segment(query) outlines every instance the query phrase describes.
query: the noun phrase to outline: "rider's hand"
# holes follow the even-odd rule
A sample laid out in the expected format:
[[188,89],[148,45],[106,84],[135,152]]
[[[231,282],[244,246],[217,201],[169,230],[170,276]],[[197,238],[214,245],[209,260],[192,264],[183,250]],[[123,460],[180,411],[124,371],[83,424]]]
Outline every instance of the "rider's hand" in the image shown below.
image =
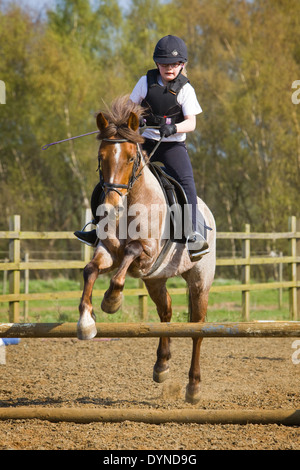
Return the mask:
[[160,132],[160,136],[163,137],[168,137],[172,135],[177,133],[177,130],[176,125],[172,124],[165,124],[161,126],[159,130]]
[[142,128],[146,126],[146,123],[143,117],[141,116],[139,119],[139,128]]

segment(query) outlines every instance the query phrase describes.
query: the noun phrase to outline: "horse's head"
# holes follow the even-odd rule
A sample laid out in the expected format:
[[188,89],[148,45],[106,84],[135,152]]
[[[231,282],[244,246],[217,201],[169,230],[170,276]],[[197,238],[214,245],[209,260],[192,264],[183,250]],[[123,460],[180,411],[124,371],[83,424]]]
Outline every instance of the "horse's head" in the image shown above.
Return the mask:
[[136,179],[142,156],[139,144],[144,141],[138,131],[139,127],[139,120],[141,113],[140,107],[129,101],[121,100],[123,106],[120,106],[120,99],[114,103],[111,111],[106,113],[99,112],[96,118],[97,126],[99,130],[99,134],[98,138],[101,142],[98,155],[105,194],[105,203],[115,206],[120,204],[120,198],[128,193]]

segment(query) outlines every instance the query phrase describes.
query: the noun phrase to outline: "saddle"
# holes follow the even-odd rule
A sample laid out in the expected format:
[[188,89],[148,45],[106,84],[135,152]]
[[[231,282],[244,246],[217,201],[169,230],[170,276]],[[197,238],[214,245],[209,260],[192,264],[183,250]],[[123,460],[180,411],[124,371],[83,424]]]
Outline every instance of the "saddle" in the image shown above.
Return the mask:
[[[168,174],[166,173],[165,169],[156,163],[150,162],[149,164],[149,168],[157,179],[162,189],[169,207],[172,209],[170,213],[171,224],[170,231],[170,239],[175,242],[180,243],[186,243],[186,235],[183,230],[186,217],[185,211],[188,204],[188,200],[185,192],[180,183]],[[203,215],[197,207],[197,224],[196,231],[202,235],[207,240],[207,231],[211,228],[207,226]]]
[[[185,192],[181,185],[174,178],[167,174],[164,168],[153,162],[148,163],[149,168],[158,181],[164,194],[166,202],[170,208],[170,237],[166,239],[166,241],[162,249],[147,275],[148,276],[158,269],[164,259],[172,246],[173,242],[185,244],[186,243],[186,239],[183,228],[185,221],[185,206],[189,203]],[[91,199],[91,207],[94,218],[95,224],[97,220],[96,212],[98,205],[103,202],[103,196],[104,196],[102,183],[100,181],[94,189]],[[197,225],[196,230],[207,240],[207,231],[212,229],[208,226],[207,226],[203,215],[197,207]]]

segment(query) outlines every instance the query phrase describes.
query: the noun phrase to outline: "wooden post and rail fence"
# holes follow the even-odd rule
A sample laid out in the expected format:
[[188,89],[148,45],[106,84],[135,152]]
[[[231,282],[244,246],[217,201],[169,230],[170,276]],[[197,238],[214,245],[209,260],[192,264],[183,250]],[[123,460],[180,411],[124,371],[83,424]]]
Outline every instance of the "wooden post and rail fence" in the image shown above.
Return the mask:
[[[249,224],[245,225],[245,232],[217,232],[217,240],[230,240],[234,239],[242,241],[242,256],[230,258],[217,258],[216,266],[240,266],[242,270],[242,283],[235,285],[212,286],[211,292],[221,292],[240,291],[242,298],[242,321],[250,321],[250,291],[273,289],[289,289],[289,307],[291,320],[300,320],[300,221],[293,215],[289,220],[288,232],[272,233],[251,233]],[[21,231],[21,219],[19,215],[15,215],[10,218],[9,231],[0,231],[0,240],[7,240],[9,244],[9,260],[0,263],[0,271],[8,272],[9,292],[0,296],[0,302],[9,302],[9,322],[20,323],[20,302],[26,302],[34,300],[80,299],[82,291],[73,291],[42,293],[22,293],[20,287],[21,271],[25,272],[25,285],[28,285],[29,270],[60,270],[69,269],[81,270],[91,258],[91,248],[83,245],[83,254],[80,260],[48,260],[37,261],[26,259],[22,262],[21,255],[21,241],[26,240],[67,240],[74,239],[73,233],[56,231],[48,232]],[[255,265],[289,265],[289,279],[263,283],[251,283],[251,267]],[[251,256],[251,241],[258,240],[268,240],[273,241],[282,239],[286,240],[288,244],[288,256]],[[124,289],[124,296],[138,296],[141,318],[147,319],[147,291],[140,280],[139,288],[133,289]],[[170,295],[186,294],[186,288],[169,288]],[[103,296],[105,290],[98,290],[93,291],[94,296]]]

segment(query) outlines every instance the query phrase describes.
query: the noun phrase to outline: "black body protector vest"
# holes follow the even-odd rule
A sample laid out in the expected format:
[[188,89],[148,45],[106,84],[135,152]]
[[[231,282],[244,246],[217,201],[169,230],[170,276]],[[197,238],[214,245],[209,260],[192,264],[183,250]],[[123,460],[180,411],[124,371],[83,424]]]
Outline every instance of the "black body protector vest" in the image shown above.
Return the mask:
[[159,71],[156,69],[152,69],[147,72],[147,77],[148,91],[146,96],[140,105],[145,108],[145,113],[143,116],[146,121],[146,126],[161,126],[164,124],[174,124],[183,121],[184,119],[181,106],[177,103],[177,96],[182,87],[189,81],[184,75],[180,74],[176,78],[176,79],[170,82],[165,86],[159,85],[158,80]]

